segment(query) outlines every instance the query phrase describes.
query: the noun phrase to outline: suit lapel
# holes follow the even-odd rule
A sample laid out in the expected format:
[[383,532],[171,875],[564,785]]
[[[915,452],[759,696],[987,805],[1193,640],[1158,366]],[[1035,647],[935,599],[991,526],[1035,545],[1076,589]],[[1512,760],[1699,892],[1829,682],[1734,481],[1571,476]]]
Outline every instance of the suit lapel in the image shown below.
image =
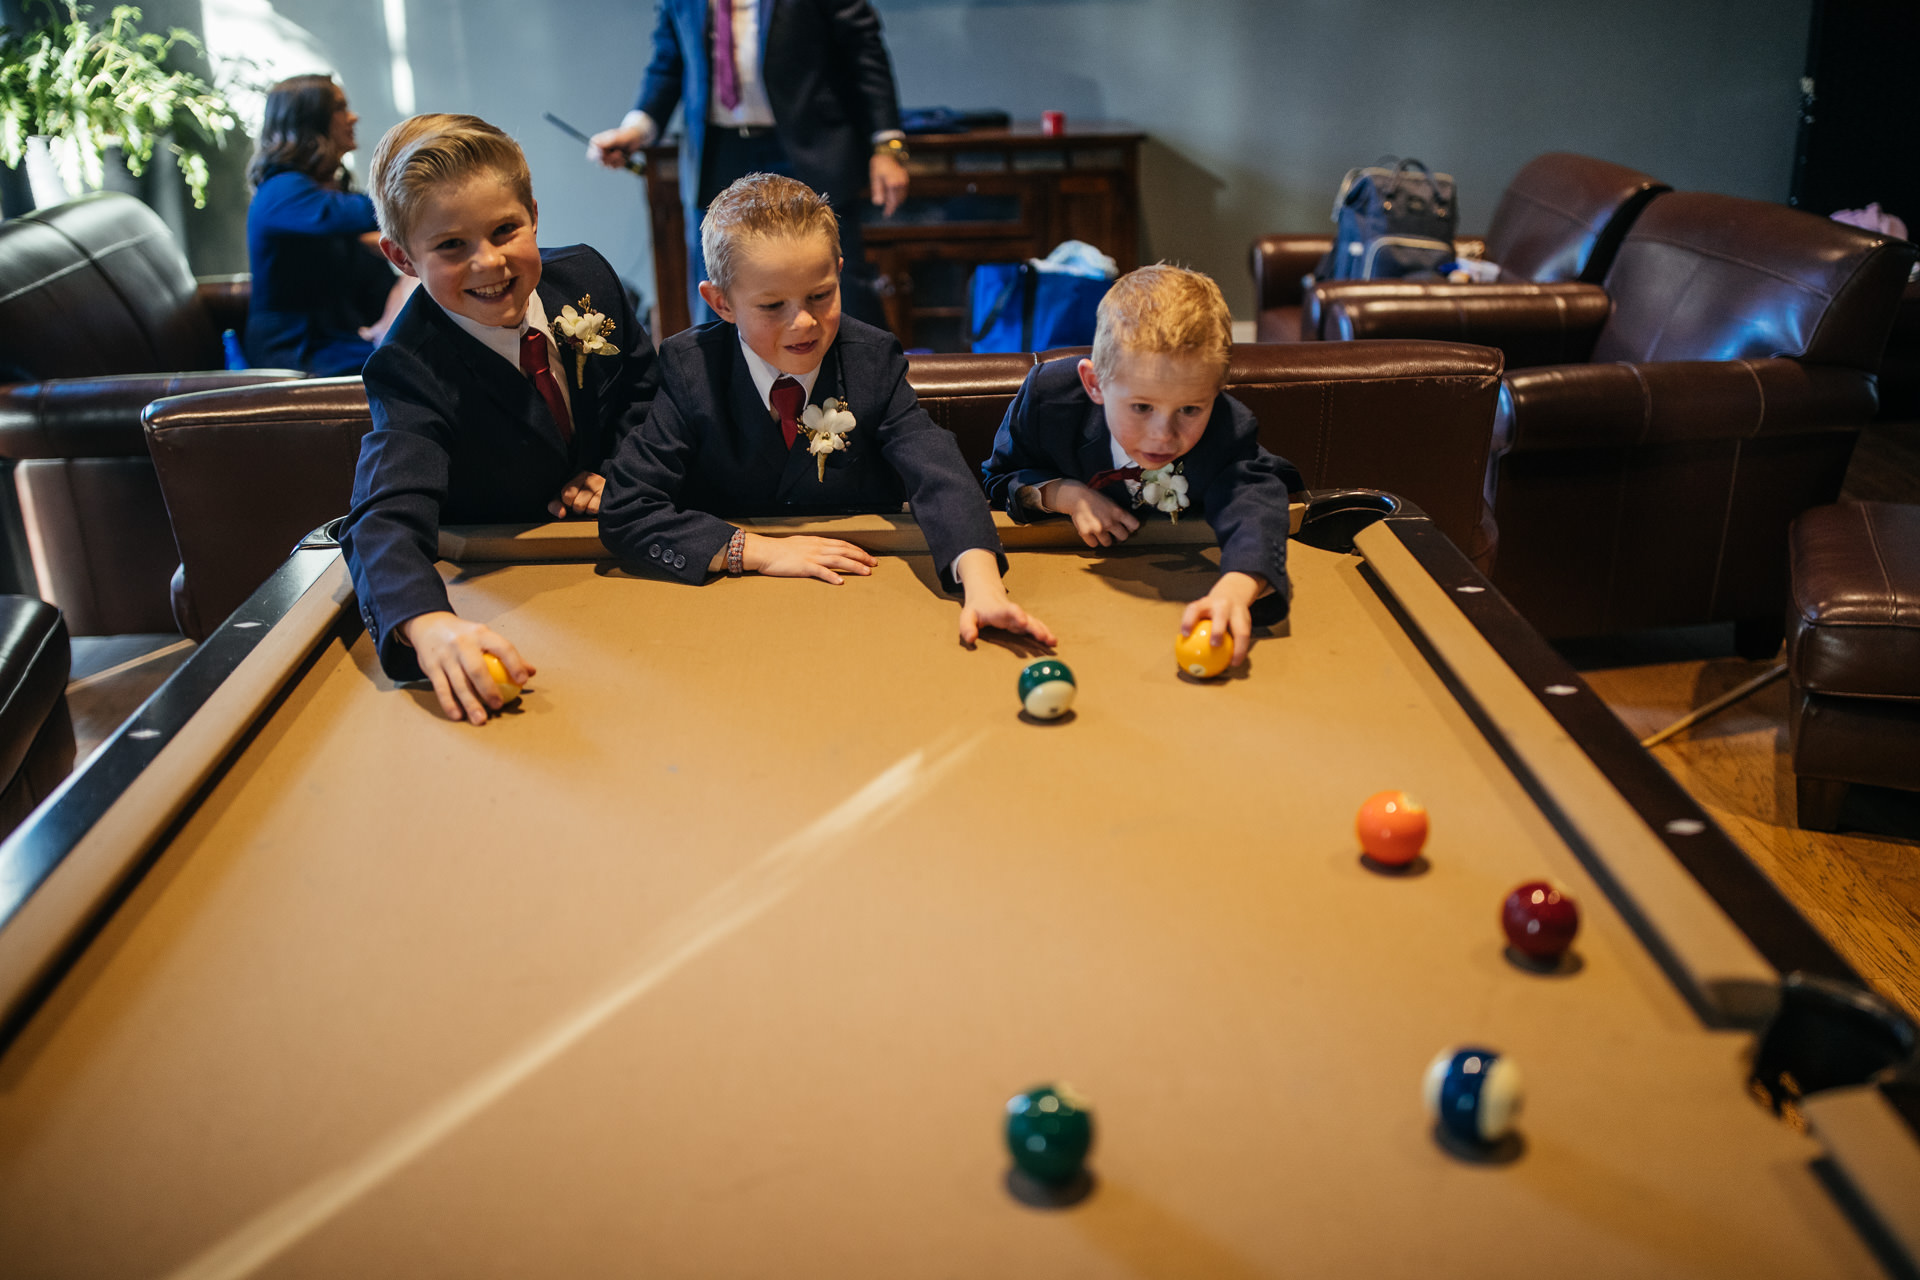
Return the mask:
[[1101,406],[1092,404],[1083,425],[1075,456],[1080,480],[1085,481],[1098,472],[1112,467],[1112,449]]
[[568,452],[549,411],[527,377],[457,325],[435,303],[435,319],[451,349],[465,366],[473,381],[495,400],[506,417],[523,429],[533,431],[564,457]]
[[[824,493],[814,456],[808,447],[804,427],[788,452],[779,482],[779,494],[789,497],[798,495],[810,501],[821,501]],[[830,396],[839,396],[839,391],[835,372],[839,362],[831,348],[808,400],[808,404],[821,404]]]
[[763,86],[766,81],[765,70],[769,34],[772,24],[775,7],[775,0],[758,0],[758,22],[757,29],[759,48],[758,52],[761,71],[761,79]]
[[[563,382],[570,407],[575,441],[579,441],[597,420],[597,408],[604,375],[602,369],[604,362],[596,357],[587,358],[583,378],[576,378],[574,353],[563,344],[556,343],[559,349],[555,355],[552,370],[557,380]],[[550,325],[563,307],[574,304],[578,299],[567,296],[567,290],[544,272],[537,290]],[[570,453],[570,447],[562,442],[556,426],[551,433],[554,443]],[[536,415],[534,421],[543,424],[551,422],[551,412]],[[544,403],[536,394],[534,398],[544,410]]]
[[732,345],[731,375],[727,394],[730,414],[740,433],[747,462],[750,493],[764,495],[769,501],[778,491],[787,457],[782,448],[781,432],[768,407],[761,399],[736,338]]

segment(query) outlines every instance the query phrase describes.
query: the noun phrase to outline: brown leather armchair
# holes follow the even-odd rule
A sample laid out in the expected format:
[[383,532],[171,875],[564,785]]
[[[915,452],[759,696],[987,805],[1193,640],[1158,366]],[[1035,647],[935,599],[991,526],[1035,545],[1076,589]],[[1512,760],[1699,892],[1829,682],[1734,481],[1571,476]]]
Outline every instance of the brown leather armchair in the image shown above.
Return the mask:
[[[1455,245],[1463,256],[1485,258],[1501,267],[1501,282],[1542,284],[1565,281],[1602,280],[1628,228],[1652,199],[1671,188],[1645,174],[1613,163],[1570,153],[1547,153],[1530,161],[1503,192],[1485,239],[1458,238]],[[1437,282],[1337,281],[1302,284],[1332,245],[1330,236],[1274,235],[1255,241],[1252,252],[1260,342],[1330,339],[1324,323],[1327,296],[1409,296],[1437,287]],[[1436,332],[1422,336],[1452,341],[1452,334]]]
[[58,605],[74,635],[169,631],[168,579],[178,561],[140,426],[140,412],[153,399],[183,391],[300,378],[292,369],[226,372],[220,330],[244,325],[247,285],[235,277],[196,282],[164,223],[136,198],[116,193],[98,193],[0,224],[0,458],[11,460],[25,527],[6,534],[26,537],[41,595]]
[[[1425,510],[1456,543],[1485,557],[1493,542],[1481,495],[1501,367],[1497,351],[1439,343],[1387,342],[1235,347],[1227,387],[1260,417],[1263,443],[1296,463],[1310,488],[1365,487],[1389,489]],[[146,411],[146,430],[182,560],[174,597],[180,628],[195,639],[210,633],[264,581],[305,533],[347,510],[360,439],[370,427],[366,397],[358,379],[317,379],[293,384],[206,392],[157,402]],[[1037,358],[1029,353],[910,356],[909,379],[932,420],[956,434],[965,461],[975,468],[988,457],[1004,412]]]
[[[1741,624],[1742,649],[1768,654],[1777,646],[1786,603],[1788,525],[1799,512],[1834,500],[1858,434],[1876,410],[1875,375],[1916,246],[1783,207],[1721,195],[1678,192],[1653,201],[1626,236],[1604,285],[1483,286],[1471,296],[1343,299],[1331,305],[1326,322],[1342,336],[1377,338],[1445,332],[1508,352],[1490,486],[1503,546],[1493,579],[1534,626],[1553,637],[1731,620]],[[1572,363],[1522,369],[1525,356],[1545,349]]]

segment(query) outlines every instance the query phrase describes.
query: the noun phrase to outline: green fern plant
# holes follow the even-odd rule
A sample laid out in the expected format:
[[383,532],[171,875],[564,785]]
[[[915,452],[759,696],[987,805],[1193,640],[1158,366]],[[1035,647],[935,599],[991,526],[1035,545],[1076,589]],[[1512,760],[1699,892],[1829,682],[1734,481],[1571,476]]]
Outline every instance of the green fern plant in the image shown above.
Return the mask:
[[188,31],[173,27],[165,36],[138,30],[143,11],[131,5],[115,5],[106,24],[97,28],[86,19],[92,8],[72,0],[39,0],[49,13],[41,27],[20,34],[0,26],[0,159],[17,168],[24,155],[28,136],[43,135],[70,140],[72,147],[55,150],[70,189],[99,189],[104,179],[103,151],[117,142],[130,172],[140,176],[159,148],[173,155],[198,208],[204,208],[209,176],[206,153],[223,143],[236,122],[226,98],[198,76],[165,66],[177,46],[202,51],[201,43]]

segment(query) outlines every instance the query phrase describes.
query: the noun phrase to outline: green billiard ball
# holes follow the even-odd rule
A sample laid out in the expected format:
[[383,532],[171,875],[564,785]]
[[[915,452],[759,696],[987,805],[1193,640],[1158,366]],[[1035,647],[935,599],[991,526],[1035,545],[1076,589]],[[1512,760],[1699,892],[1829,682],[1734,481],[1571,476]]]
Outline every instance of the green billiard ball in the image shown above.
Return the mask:
[[1035,1088],[1011,1098],[1007,1104],[1006,1140],[1015,1166],[1036,1181],[1055,1185],[1071,1181],[1081,1170],[1092,1141],[1092,1116],[1089,1104],[1068,1085],[1061,1083]]
[[1077,691],[1074,675],[1065,663],[1052,659],[1045,659],[1030,663],[1021,672],[1018,683],[1019,696],[1026,713],[1039,720],[1053,720],[1066,713],[1071,707]]

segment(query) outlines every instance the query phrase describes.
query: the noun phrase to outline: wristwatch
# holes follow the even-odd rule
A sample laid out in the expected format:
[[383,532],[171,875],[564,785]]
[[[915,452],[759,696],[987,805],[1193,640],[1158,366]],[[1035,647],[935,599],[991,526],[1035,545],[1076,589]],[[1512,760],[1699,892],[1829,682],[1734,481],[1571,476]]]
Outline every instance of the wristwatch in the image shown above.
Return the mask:
[[873,154],[877,156],[882,155],[890,156],[904,166],[910,157],[910,151],[903,140],[899,138],[892,138],[882,142],[875,143],[873,147]]

